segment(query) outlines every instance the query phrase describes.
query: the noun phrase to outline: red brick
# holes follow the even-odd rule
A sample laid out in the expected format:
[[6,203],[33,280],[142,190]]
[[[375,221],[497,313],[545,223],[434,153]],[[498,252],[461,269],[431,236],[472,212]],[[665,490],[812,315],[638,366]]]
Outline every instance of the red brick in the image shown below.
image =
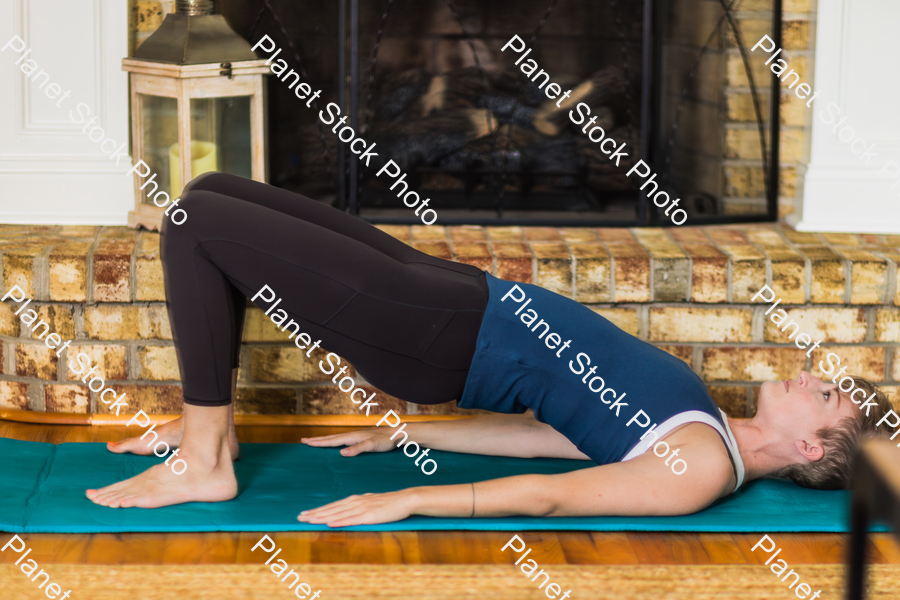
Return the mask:
[[84,413],[90,413],[90,393],[87,386],[83,385],[61,385],[49,384],[44,386],[45,408],[45,412]]
[[180,371],[174,346],[161,346],[154,345],[139,347],[138,352],[138,358],[141,371],[140,378],[145,380],[166,381],[176,381],[180,379]]
[[0,335],[12,337],[19,337],[20,321],[19,317],[14,314],[20,305],[12,304],[9,300],[5,302],[0,302]]
[[841,233],[821,233],[820,235],[828,242],[837,246],[857,246],[862,244],[856,235],[851,234]]
[[712,241],[718,245],[732,245],[749,244],[739,230],[730,228],[722,227],[710,228],[705,231]]
[[17,285],[25,294],[27,298],[38,300],[36,289],[40,274],[40,262],[39,257],[44,249],[44,244],[35,245],[25,245],[11,249],[3,249],[3,272],[5,283],[4,290],[8,290]]
[[875,340],[879,342],[900,343],[900,309],[890,308],[880,308],[876,311],[875,334]]
[[[127,395],[121,400],[127,404],[127,409],[120,409],[120,414],[133,414],[141,410],[148,414],[156,415],[165,414],[182,414],[182,387],[174,385],[129,385],[115,384],[108,386],[114,390],[117,398],[123,393]],[[99,413],[106,414],[110,413],[109,405],[103,403],[98,400],[96,405]],[[111,414],[116,414],[114,409]]]
[[708,386],[707,388],[710,395],[718,407],[726,413],[731,418],[747,418],[747,388],[738,386]]
[[[324,361],[328,353],[320,348],[315,350],[310,357],[305,356],[307,351],[294,347],[267,346],[250,348],[251,362],[251,377],[254,382],[310,382],[329,381],[334,375],[326,375],[319,367],[319,362]],[[351,366],[341,377],[354,375],[354,371]],[[340,366],[350,366],[346,360],[341,360]]]
[[611,301],[610,289],[611,260],[605,248],[600,243],[571,243],[569,247],[575,259],[575,276],[576,300],[583,303],[600,302],[607,302]]
[[407,243],[411,240],[409,226],[393,225],[385,225],[381,224],[379,225],[375,225],[375,227],[398,240]]
[[491,241],[506,242],[520,241],[524,239],[524,236],[522,228],[517,226],[505,227],[492,227],[486,227],[486,233]]
[[[810,232],[799,232],[782,226],[781,230],[786,238],[795,244],[800,245],[808,245],[821,246],[823,243],[822,239],[816,233]],[[805,253],[805,248],[802,249]]]
[[264,388],[242,387],[238,386],[237,391],[237,397],[235,403],[235,414],[295,414],[297,405],[297,392],[289,388]]
[[[364,410],[360,411],[359,406],[351,401],[350,393],[346,393],[331,385],[310,387],[303,390],[303,413],[316,415],[339,414],[365,414]],[[406,402],[386,394],[370,386],[359,386],[365,391],[366,399],[371,399],[378,407],[369,411],[370,416],[376,414],[384,414],[391,410],[398,414],[407,414],[407,406]]]
[[145,232],[142,236],[140,246],[135,254],[135,299],[141,301],[165,301],[164,281],[160,251],[160,243],[159,234]]
[[525,244],[516,242],[492,242],[492,248],[497,262],[497,278],[528,283],[532,283],[532,255]]
[[28,395],[29,385],[26,383],[6,381],[0,381],[0,407],[12,409],[25,410],[29,410]]
[[69,301],[82,302],[86,301],[87,259],[91,244],[87,242],[77,243],[73,242],[57,245],[49,256],[49,282],[50,300],[57,301]]
[[[830,382],[837,377],[837,373],[844,367],[848,368],[841,377],[848,376],[858,376],[876,382],[883,381],[885,376],[885,348],[881,347],[855,346],[822,346],[811,353],[812,360],[811,373]],[[831,375],[825,376],[821,367],[829,368],[833,366]],[[839,357],[840,363],[833,356],[829,361],[826,355],[833,353]],[[839,377],[837,383],[841,382]]]
[[[783,344],[794,343],[789,337],[794,333],[794,341],[802,333],[809,335],[813,341],[844,343],[858,343],[864,341],[867,327],[863,308],[794,308],[784,309],[788,317],[779,323],[781,330],[772,320],[773,316],[783,317],[780,306],[765,316],[764,333],[765,341]],[[793,325],[787,326],[792,320],[799,324],[799,330]]]
[[650,298],[650,259],[645,250],[638,243],[610,242],[606,244],[613,259],[614,281],[613,298],[615,302],[648,302]]
[[770,286],[775,292],[777,296],[782,298],[782,303],[793,304],[801,304],[806,302],[805,287],[805,260],[803,256],[793,250],[771,249],[765,249],[770,262],[772,277]]
[[487,240],[486,234],[483,228],[479,226],[451,226],[446,228],[451,239],[454,243],[459,242],[482,242]]
[[597,314],[608,320],[620,329],[636,337],[639,335],[639,317],[636,309],[630,308],[592,308],[590,309]]
[[[754,294],[766,283],[766,260],[762,253],[749,244],[739,244],[729,245],[718,243],[719,249],[728,256],[731,264],[731,302],[749,302]],[[711,229],[710,236],[714,236]]]
[[703,244],[685,243],[682,247],[691,259],[691,302],[720,303],[727,301],[728,284],[727,279],[727,257],[711,244]]
[[875,254],[861,250],[849,249],[842,249],[841,252],[847,260],[851,261],[851,304],[880,304],[885,301],[888,279],[888,262]]
[[691,271],[690,260],[677,244],[667,235],[665,230],[658,228],[635,229],[634,235],[645,249],[652,259],[653,280],[653,300],[663,302],[687,300]]
[[728,308],[666,307],[651,307],[649,314],[649,341],[682,343],[687,342],[751,342],[751,330],[752,312],[746,309]]
[[572,257],[565,245],[560,242],[533,242],[530,246],[535,259],[537,274],[536,284],[547,289],[567,297],[572,297],[573,291]]
[[471,265],[488,272],[492,272],[493,258],[487,243],[483,242],[454,241],[453,246],[454,255],[453,260],[460,263]]
[[[85,372],[82,368],[83,362],[77,360],[78,354],[83,353],[89,357],[88,366],[88,371],[96,365],[97,369],[88,381],[96,375],[107,381],[116,380],[128,380],[128,375],[126,358],[127,352],[126,347],[121,345],[73,345],[67,350],[68,361],[65,370],[67,380],[80,380],[85,376]],[[83,372],[79,376],[68,367],[68,362],[75,366]]]
[[414,248],[429,255],[446,260],[451,260],[452,256],[448,243],[445,241],[416,241],[411,244]]
[[[62,305],[49,305],[37,306],[33,304],[28,306],[38,314],[38,318],[28,326],[22,325],[22,334],[32,338],[45,340],[51,334],[55,333],[64,341],[75,338],[75,325],[72,310]],[[39,325],[42,321],[50,327]],[[26,314],[27,310],[19,315],[20,317]]]
[[58,359],[55,352],[44,344],[16,344],[16,374],[21,377],[49,380],[56,380]]
[[804,352],[798,348],[760,347],[710,347],[703,350],[703,378],[708,381],[754,381],[759,382],[790,379],[796,378],[806,365],[806,357]]
[[597,242],[597,237],[593,230],[589,228],[560,228],[559,232],[563,241],[569,242],[584,243]]
[[693,347],[689,346],[662,345],[656,347],[678,358],[684,362],[689,366],[692,366]]
[[446,242],[447,235],[443,227],[426,226],[421,225],[417,226],[411,226],[410,230],[412,242],[421,241],[439,241]]
[[555,228],[547,227],[528,227],[524,229],[525,239],[529,241],[545,241],[550,242],[557,241],[561,241],[560,233]]
[[678,227],[669,230],[671,237],[677,242],[683,244],[694,244],[707,245],[711,243],[710,239],[704,234],[704,229],[699,227]]
[[835,304],[844,302],[845,290],[845,280],[843,258],[828,246],[803,246],[802,251],[809,258],[811,266],[811,303],[820,303]]
[[94,277],[94,300],[98,302],[128,302],[131,298],[130,273],[131,263],[131,257],[135,244],[134,240],[108,239],[101,241],[94,253],[93,259]]
[[636,239],[629,230],[617,228],[598,228],[593,230],[599,239],[604,242],[614,242],[635,243]]

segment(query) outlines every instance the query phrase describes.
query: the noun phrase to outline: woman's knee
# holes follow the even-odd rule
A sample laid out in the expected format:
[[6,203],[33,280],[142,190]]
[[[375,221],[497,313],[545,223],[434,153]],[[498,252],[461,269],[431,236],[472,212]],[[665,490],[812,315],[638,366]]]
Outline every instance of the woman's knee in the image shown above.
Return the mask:
[[223,189],[227,189],[228,183],[237,176],[224,173],[212,171],[200,175],[191,180],[184,188],[182,192],[182,197],[192,190],[205,190],[214,191]]
[[170,216],[163,216],[160,230],[162,245],[168,246],[186,239],[199,239],[199,230],[203,228],[209,217],[215,211],[217,199],[213,193],[201,190],[192,190],[183,194],[178,200],[178,207],[186,217],[175,222]]

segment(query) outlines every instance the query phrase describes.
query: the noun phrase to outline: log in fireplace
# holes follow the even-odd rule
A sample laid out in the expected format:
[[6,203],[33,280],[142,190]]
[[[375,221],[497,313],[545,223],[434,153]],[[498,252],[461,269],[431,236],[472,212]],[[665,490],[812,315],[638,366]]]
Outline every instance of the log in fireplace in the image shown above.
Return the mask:
[[[324,91],[316,106],[308,110],[274,77],[268,85],[270,182],[327,202],[376,223],[420,223],[375,168],[363,166],[317,117],[329,101],[339,104],[354,130],[377,143],[382,157],[394,160],[408,175],[407,182],[438,211],[441,223],[604,226],[667,225],[672,223],[645,193],[642,177],[625,175],[639,158],[651,167],[658,184],[688,212],[687,224],[776,220],[777,215],[779,112],[778,81],[763,64],[767,56],[749,50],[763,35],[781,41],[781,0],[339,0],[335,3],[282,0],[229,0],[217,9],[253,44],[265,33],[285,48],[285,58],[313,85]],[[761,167],[764,192],[749,209],[731,210],[723,172],[733,166]],[[629,157],[617,167],[572,119],[580,119],[576,101],[590,107],[592,125],[626,146]],[[726,138],[731,130],[758,148],[758,160],[748,162],[729,155]],[[737,97],[751,106],[752,121],[734,122],[729,115],[729,100]],[[501,50],[515,34],[531,49],[526,58],[513,47]],[[563,101],[547,99],[551,82],[572,94]],[[529,60],[547,74],[538,77]]]

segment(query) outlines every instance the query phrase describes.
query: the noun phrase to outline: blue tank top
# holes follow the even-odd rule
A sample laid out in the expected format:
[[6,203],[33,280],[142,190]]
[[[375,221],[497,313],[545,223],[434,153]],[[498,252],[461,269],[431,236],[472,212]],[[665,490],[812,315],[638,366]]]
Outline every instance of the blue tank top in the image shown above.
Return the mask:
[[[655,436],[648,435],[638,448],[640,437],[655,425],[670,425],[653,429],[661,435],[686,422],[704,422],[718,430],[736,463],[741,461],[723,415],[710,397],[702,380],[683,361],[625,332],[581,304],[537,286],[506,281],[487,275],[489,299],[477,341],[476,350],[459,406],[503,413],[522,413],[531,408],[536,419],[553,427],[576,445],[578,449],[600,465],[627,460],[648,449]],[[643,410],[637,421],[627,423]]]

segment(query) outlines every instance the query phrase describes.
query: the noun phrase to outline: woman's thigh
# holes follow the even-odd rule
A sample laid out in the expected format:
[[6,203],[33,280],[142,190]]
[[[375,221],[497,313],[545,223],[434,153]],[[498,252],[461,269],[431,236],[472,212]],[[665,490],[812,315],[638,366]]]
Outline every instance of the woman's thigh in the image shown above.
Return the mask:
[[[461,272],[410,248],[402,261],[366,243],[303,218],[280,212],[264,205],[192,187],[181,201],[190,218],[183,226],[167,225],[167,258],[167,278],[191,289],[180,296],[198,304],[197,311],[175,311],[185,323],[181,329],[203,330],[208,315],[215,312],[219,300],[214,290],[197,288],[202,279],[191,275],[191,264],[212,264],[236,288],[282,324],[291,319],[323,346],[349,360],[365,378],[388,393],[409,401],[431,403],[455,399],[463,390],[488,294],[478,269]],[[267,287],[281,300],[276,309],[259,292]],[[378,230],[360,221],[363,231]],[[315,202],[298,196],[300,205]],[[174,248],[181,248],[179,256],[171,256]],[[196,256],[184,257],[190,247]],[[339,223],[343,231],[354,230]]]

